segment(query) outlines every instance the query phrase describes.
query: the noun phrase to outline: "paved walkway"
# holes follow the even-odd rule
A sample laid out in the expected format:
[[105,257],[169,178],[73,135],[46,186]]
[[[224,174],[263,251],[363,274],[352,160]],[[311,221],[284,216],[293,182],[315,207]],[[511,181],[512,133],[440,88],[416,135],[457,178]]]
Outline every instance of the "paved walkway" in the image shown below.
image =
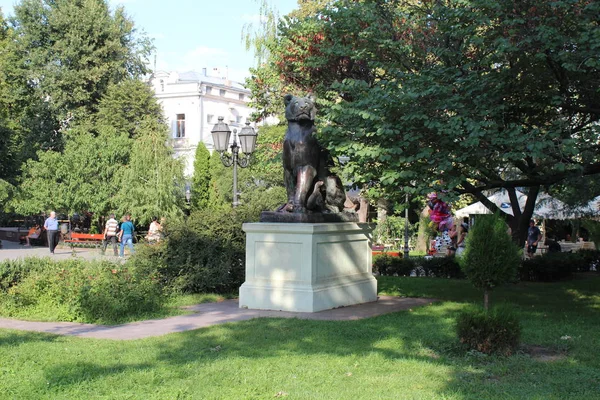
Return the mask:
[[100,339],[129,340],[138,339],[197,329],[219,324],[246,320],[263,317],[308,319],[313,320],[356,320],[413,308],[432,303],[435,299],[417,298],[405,298],[386,296],[381,296],[378,301],[374,302],[311,313],[302,313],[240,309],[238,305],[238,300],[228,300],[216,303],[208,303],[187,307],[193,314],[173,317],[157,320],[150,320],[131,323],[115,326],[108,326],[62,322],[35,322],[23,321],[0,318],[0,328],[42,332],[63,335]]
[[88,259],[103,259],[118,260],[118,258],[112,255],[113,253],[111,245],[107,248],[106,255],[102,255],[99,247],[91,248],[75,247],[72,249],[68,246],[61,245],[55,249],[55,255],[50,254],[48,247],[33,246],[29,247],[18,243],[5,240],[2,240],[2,249],[0,249],[0,261],[31,257],[51,257],[58,260],[70,259],[74,257]]

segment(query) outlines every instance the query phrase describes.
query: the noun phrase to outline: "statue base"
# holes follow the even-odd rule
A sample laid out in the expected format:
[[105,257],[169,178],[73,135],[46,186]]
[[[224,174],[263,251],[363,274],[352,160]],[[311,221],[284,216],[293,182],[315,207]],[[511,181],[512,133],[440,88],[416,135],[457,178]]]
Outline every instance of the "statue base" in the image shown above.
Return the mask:
[[241,308],[298,312],[314,312],[377,300],[377,283],[372,273],[372,255],[370,247],[371,229],[367,224],[347,223],[303,223],[299,224],[279,223],[245,223],[243,228],[247,235],[246,254],[246,279],[239,292],[239,303]]
[[358,214],[354,212],[328,213],[321,213],[317,212],[313,213],[299,213],[285,212],[265,211],[260,214],[260,222],[291,223],[317,223],[340,222],[358,222]]

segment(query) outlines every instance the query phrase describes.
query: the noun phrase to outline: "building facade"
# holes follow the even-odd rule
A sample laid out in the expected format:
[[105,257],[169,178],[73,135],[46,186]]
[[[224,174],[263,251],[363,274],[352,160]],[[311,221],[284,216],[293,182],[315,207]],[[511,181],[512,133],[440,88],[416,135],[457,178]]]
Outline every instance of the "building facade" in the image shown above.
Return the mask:
[[211,132],[219,117],[223,117],[232,131],[231,141],[233,141],[233,131],[239,132],[249,119],[253,110],[247,106],[250,99],[250,92],[239,83],[231,81],[223,77],[214,69],[209,76],[205,67],[201,73],[192,71],[183,73],[159,71],[155,72],[149,81],[164,112],[170,128],[171,140],[177,156],[185,160],[185,174],[190,178],[193,174],[194,157],[198,143],[203,142],[210,152],[214,149]]

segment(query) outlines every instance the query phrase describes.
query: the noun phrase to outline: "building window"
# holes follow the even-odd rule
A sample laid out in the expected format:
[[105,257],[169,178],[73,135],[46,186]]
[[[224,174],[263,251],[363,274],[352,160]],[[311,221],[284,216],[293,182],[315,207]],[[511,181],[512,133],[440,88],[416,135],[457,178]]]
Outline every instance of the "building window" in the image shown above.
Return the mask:
[[164,80],[161,79],[160,82],[161,92],[164,92]]
[[184,138],[185,136],[185,114],[177,114],[176,129],[176,137],[179,138]]
[[206,93],[207,95],[211,94],[212,90],[212,87],[210,86],[206,86]]
[[212,123],[213,121],[214,115],[211,114],[207,114],[207,123]]
[[227,92],[223,89],[220,89],[219,93],[221,97],[224,97],[226,93]]
[[242,123],[242,116],[238,115],[237,117],[236,115],[236,123],[238,124]]
[[244,101],[245,99],[245,97],[243,93],[240,93],[239,96],[239,100]]

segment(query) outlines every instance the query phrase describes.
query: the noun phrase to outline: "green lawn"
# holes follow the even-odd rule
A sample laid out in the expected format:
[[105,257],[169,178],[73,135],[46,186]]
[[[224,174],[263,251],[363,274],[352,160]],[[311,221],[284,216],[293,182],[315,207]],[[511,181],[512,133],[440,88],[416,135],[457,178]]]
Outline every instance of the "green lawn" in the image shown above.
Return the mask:
[[493,292],[492,301],[513,303],[522,319],[524,344],[541,346],[567,356],[554,361],[541,361],[522,353],[506,359],[461,352],[454,331],[454,317],[468,302],[479,301],[482,296],[465,281],[424,278],[380,278],[380,293],[414,296],[435,297],[443,301],[428,306],[360,321],[339,322],[280,319],[261,319],[229,324],[156,338],[124,342],[73,338],[0,329],[0,398],[15,399],[265,399],[273,398],[314,399],[600,399],[600,276],[549,284],[520,284]]

